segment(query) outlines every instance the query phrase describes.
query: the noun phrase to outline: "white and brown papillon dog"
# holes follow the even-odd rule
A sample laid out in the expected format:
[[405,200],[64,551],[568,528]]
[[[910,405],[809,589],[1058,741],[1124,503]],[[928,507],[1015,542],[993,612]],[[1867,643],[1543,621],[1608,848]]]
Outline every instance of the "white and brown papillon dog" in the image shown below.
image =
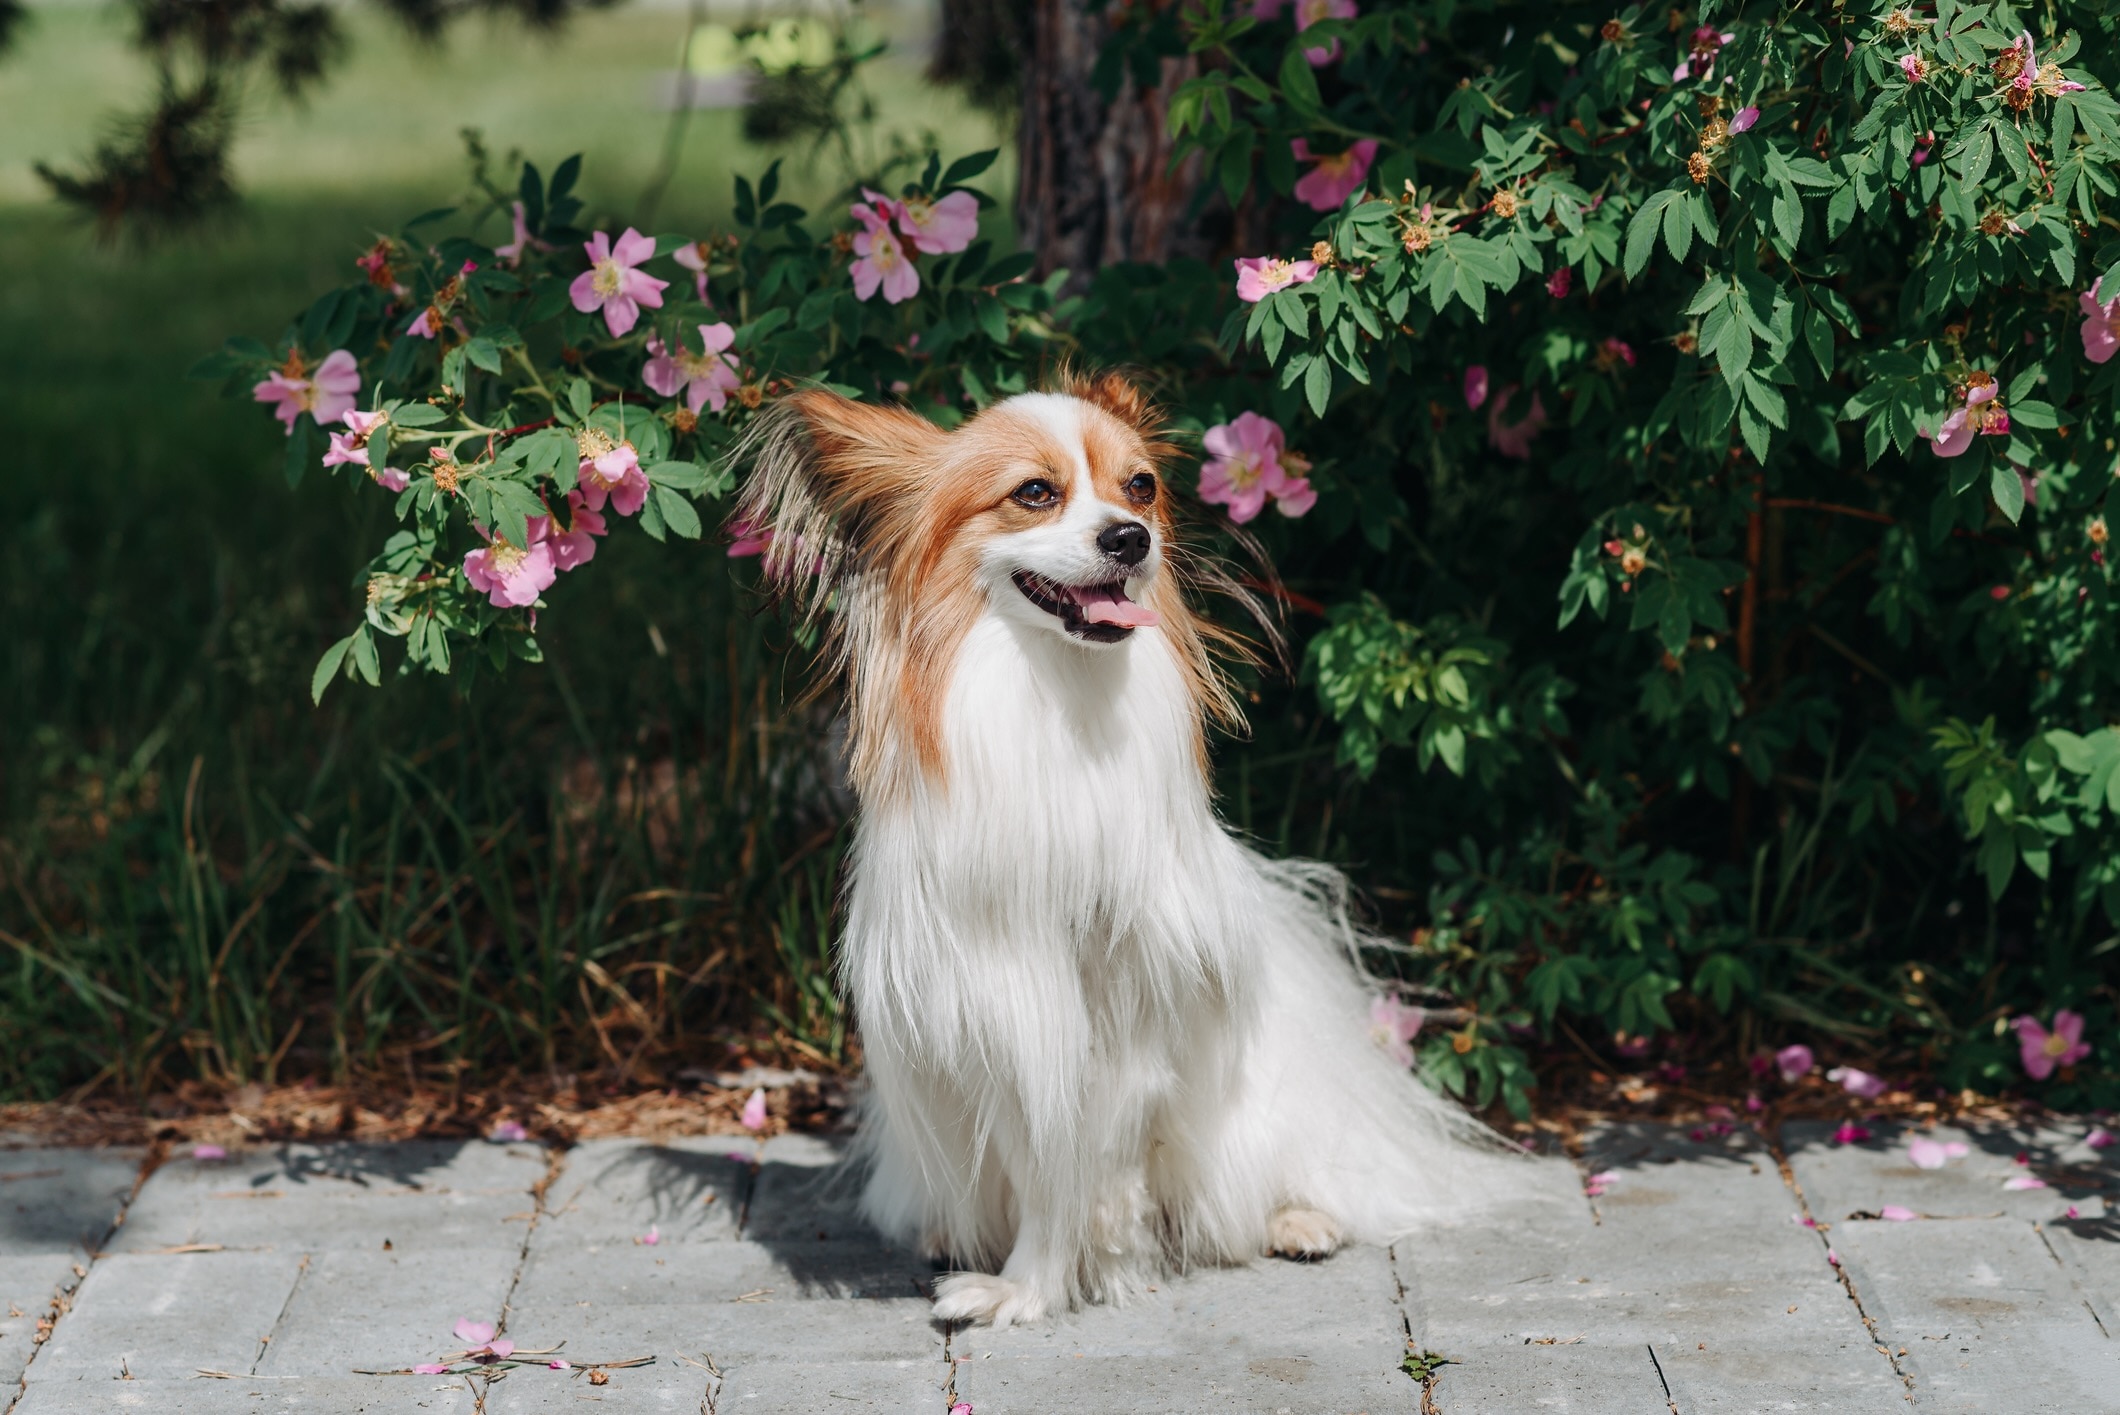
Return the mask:
[[861,804],[848,881],[842,971],[864,1042],[868,1085],[858,1146],[869,1166],[862,1210],[884,1234],[962,1267],[937,1284],[937,1316],[1005,1325],[1127,1294],[1175,1267],[1246,1262],[1269,1252],[1306,1258],[1460,1217],[1524,1191],[1526,1170],[1473,1121],[1386,1056],[1371,1038],[1341,877],[1321,865],[1268,860],[1233,836],[1214,813],[1205,739],[1209,721],[1237,715],[1209,652],[1228,636],[1189,607],[1163,469],[1174,456],[1146,399],[1121,376],[1008,398],[947,433],[912,412],[812,390],[792,394],[758,422],[741,456],[752,470],[736,516],[770,532],[767,580],[813,613],[824,613],[848,695],[852,778]]

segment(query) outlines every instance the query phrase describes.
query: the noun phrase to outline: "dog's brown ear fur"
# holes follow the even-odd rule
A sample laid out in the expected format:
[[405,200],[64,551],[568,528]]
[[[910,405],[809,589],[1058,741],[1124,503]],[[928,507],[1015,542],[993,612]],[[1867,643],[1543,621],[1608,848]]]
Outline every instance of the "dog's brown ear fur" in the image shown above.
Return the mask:
[[820,387],[788,394],[754,421],[731,456],[732,466],[750,465],[749,476],[730,520],[749,534],[771,532],[763,563],[768,583],[815,613],[844,574],[862,559],[864,526],[882,509],[906,498],[920,477],[920,453],[933,449],[946,435],[932,423],[905,408],[857,402]]
[[1134,429],[1145,438],[1153,440],[1162,423],[1160,412],[1139,385],[1122,373],[1108,372],[1094,378],[1069,376],[1067,391],[1104,410]]

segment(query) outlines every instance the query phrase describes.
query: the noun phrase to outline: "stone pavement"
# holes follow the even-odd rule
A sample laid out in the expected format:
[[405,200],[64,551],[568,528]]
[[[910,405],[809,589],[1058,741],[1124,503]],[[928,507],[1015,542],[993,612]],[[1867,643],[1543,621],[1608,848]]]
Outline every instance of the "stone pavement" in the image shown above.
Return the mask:
[[[2120,1411],[2120,1226],[2102,1198],[2115,1169],[2081,1142],[2089,1127],[1933,1132],[1971,1150],[1937,1171],[1912,1166],[1902,1131],[1835,1146],[1825,1126],[1791,1124],[1782,1135],[1788,1165],[1746,1130],[1722,1138],[1643,1125],[1595,1131],[1581,1160],[1541,1159],[1556,1202],[1494,1222],[1304,1264],[1274,1262],[1171,1279],[1125,1310],[1093,1309],[1028,1329],[944,1331],[927,1317],[931,1266],[881,1245],[849,1216],[829,1143],[809,1137],[592,1142],[560,1154],[532,1144],[444,1143],[260,1147],[220,1162],[174,1157],[143,1177],[142,1156],[118,1151],[0,1149],[0,1409],[18,1415],[97,1413],[646,1411],[701,1415],[881,1411],[943,1414],[958,1400],[982,1414],[1245,1411],[1307,1415],[1564,1412],[1682,1415],[1767,1411]],[[574,1365],[468,1376],[410,1373],[465,1346],[450,1331],[458,1318],[494,1323],[523,1348],[555,1348]],[[1409,1350],[1441,1358],[1425,1383],[1400,1368]],[[2010,1177],[2044,1176],[2051,1188],[2008,1190]],[[1922,1217],[1887,1222],[1887,1205]]]

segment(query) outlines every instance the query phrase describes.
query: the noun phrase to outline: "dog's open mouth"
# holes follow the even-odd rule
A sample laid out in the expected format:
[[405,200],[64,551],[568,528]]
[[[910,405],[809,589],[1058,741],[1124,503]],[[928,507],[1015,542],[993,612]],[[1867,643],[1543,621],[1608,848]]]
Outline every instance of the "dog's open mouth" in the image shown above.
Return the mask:
[[1127,598],[1123,579],[1100,585],[1069,586],[1026,572],[1018,572],[1012,577],[1020,592],[1034,605],[1061,620],[1067,633],[1095,642],[1115,642],[1128,636],[1137,627],[1155,627],[1159,622],[1158,613]]

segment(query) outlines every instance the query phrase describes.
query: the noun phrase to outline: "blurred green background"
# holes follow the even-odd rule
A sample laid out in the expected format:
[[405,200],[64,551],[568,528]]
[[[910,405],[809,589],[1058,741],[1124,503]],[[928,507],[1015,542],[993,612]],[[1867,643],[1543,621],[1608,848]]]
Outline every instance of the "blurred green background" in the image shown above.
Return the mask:
[[[8,432],[8,542],[0,572],[9,643],[0,657],[0,1098],[386,1072],[476,1079],[595,1071],[618,1083],[654,1082],[685,1061],[726,1054],[728,1036],[815,1062],[842,1060],[845,1030],[824,971],[841,799],[829,712],[798,703],[782,630],[757,613],[716,546],[615,538],[604,573],[569,584],[540,627],[547,668],[470,686],[403,680],[308,705],[308,671],[357,603],[356,569],[382,537],[388,502],[316,476],[291,490],[280,476],[281,425],[185,373],[234,333],[268,341],[384,230],[467,189],[464,128],[480,130],[505,183],[516,151],[545,167],[580,151],[588,210],[624,220],[658,173],[690,12],[620,7],[542,37],[506,21],[470,19],[430,45],[354,8],[346,59],[311,102],[250,95],[234,156],[244,202],[225,219],[148,244],[100,245],[90,224],[52,201],[30,164],[69,165],[150,83],[121,6],[43,5],[0,69],[0,391]],[[732,175],[786,156],[791,196],[815,204],[838,198],[847,175],[833,154],[746,144],[737,109],[693,111],[654,228],[709,232],[729,201]],[[917,6],[858,17],[894,49],[868,71],[878,144],[944,133],[953,152],[995,145],[991,122],[919,76],[931,15]],[[705,83],[747,54],[815,39],[784,21],[740,51],[736,35],[775,16],[713,11],[691,48]]]

